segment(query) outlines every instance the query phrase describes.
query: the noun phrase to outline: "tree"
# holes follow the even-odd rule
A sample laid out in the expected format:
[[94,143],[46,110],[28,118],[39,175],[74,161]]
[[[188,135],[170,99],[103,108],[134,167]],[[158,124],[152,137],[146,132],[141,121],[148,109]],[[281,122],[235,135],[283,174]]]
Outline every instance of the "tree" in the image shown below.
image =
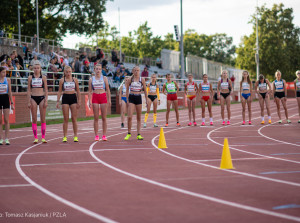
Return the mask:
[[[300,29],[293,24],[293,8],[287,8],[285,9],[283,4],[274,4],[272,8],[268,9],[265,5],[259,8],[258,9],[259,21],[258,26],[260,54],[260,73],[266,75],[269,79],[273,80],[275,71],[278,69],[282,72],[284,80],[291,81],[295,78],[295,72],[300,66]],[[238,55],[236,60],[237,64],[240,68],[249,70],[252,74],[253,77],[256,72],[255,55],[254,47],[256,47],[255,20],[256,15],[252,15],[252,19],[250,21],[253,25],[253,33],[249,36],[244,36],[242,42],[236,52]]]
[[[106,11],[105,5],[107,0],[79,0],[75,1],[71,0],[38,0],[39,26],[40,37],[52,39],[61,39],[68,32],[72,34],[82,34],[91,35],[95,33],[104,26],[104,21],[101,14]],[[36,1],[20,0],[20,4],[21,8],[20,13],[21,27],[21,31],[23,35],[33,36],[36,32]],[[17,1],[3,0],[1,2],[1,15],[0,20],[1,28],[5,28],[6,32],[18,33],[18,26]]]

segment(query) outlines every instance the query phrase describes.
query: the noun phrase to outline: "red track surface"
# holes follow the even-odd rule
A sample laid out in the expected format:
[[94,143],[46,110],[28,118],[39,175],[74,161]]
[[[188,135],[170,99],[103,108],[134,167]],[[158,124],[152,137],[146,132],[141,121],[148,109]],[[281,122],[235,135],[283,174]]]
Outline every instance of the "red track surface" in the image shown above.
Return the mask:
[[[277,124],[278,119],[273,101],[272,104],[272,125],[260,125],[260,111],[258,103],[252,104],[253,116],[252,126],[241,126],[241,104],[236,104],[231,107],[232,113],[231,126],[220,126],[220,106],[213,107],[214,127],[187,127],[187,110],[180,110],[181,129],[175,127],[174,111],[171,114],[170,127],[164,129],[168,149],[157,150],[159,128],[152,128],[152,114],[148,121],[148,128],[141,130],[145,140],[137,142],[134,131],[129,141],[123,141],[127,129],[120,129],[120,118],[109,118],[108,142],[93,142],[94,135],[92,121],[79,122],[79,143],[72,142],[71,123],[69,127],[70,135],[68,143],[62,144],[62,125],[50,125],[47,129],[48,144],[32,145],[33,137],[30,128],[11,130],[11,146],[0,146],[1,173],[0,184],[0,222],[152,222],[300,222],[300,128],[297,105],[295,99],[289,99],[288,104],[292,124]],[[234,169],[228,171],[219,169],[224,137],[228,138]],[[165,113],[158,113],[158,123],[163,127],[165,120]],[[196,110],[199,124],[201,119],[200,109]],[[45,215],[33,218],[32,213]],[[55,211],[59,214],[54,216]]]

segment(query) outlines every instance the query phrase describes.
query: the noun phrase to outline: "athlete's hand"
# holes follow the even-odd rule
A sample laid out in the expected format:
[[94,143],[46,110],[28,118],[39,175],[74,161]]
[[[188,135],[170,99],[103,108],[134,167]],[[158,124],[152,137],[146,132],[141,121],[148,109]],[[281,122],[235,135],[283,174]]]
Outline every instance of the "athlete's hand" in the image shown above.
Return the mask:
[[92,106],[92,105],[89,101],[89,107],[91,110]]
[[111,107],[111,100],[109,100],[108,103],[108,107]]
[[57,102],[56,107],[58,110],[59,108],[59,102]]
[[14,104],[11,104],[11,109],[14,110]]
[[28,103],[28,107],[30,110],[31,106],[31,103]]
[[48,104],[47,100],[46,102],[45,100],[44,105],[44,106],[42,107],[47,108]]
[[158,105],[160,105],[160,100],[158,100]]
[[77,103],[76,108],[79,109],[81,105],[81,103]]

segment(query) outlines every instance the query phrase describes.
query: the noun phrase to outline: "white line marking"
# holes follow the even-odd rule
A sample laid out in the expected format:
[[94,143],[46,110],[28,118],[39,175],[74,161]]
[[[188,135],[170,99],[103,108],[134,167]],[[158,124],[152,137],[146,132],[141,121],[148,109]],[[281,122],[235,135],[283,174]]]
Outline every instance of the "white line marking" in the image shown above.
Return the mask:
[[20,166],[37,166],[52,165],[73,165],[73,164],[75,165],[80,164],[78,165],[83,164],[94,164],[98,162],[72,162],[70,163],[48,163],[32,164],[23,164]]
[[[270,159],[268,158],[238,158],[236,159],[230,159],[233,160],[257,160],[266,159]],[[194,161],[198,162],[202,162],[217,161],[221,161],[221,159],[211,159],[207,160],[194,160]]]
[[13,185],[0,185],[0,188],[14,187],[20,187],[33,186],[30,184],[15,184]]
[[175,187],[165,184],[152,180],[132,174],[132,173],[127,172],[117,168],[105,162],[100,159],[94,154],[93,149],[94,145],[98,142],[94,142],[90,147],[89,150],[92,157],[100,163],[118,172],[136,179],[148,183],[161,187],[191,196],[207,200],[229,206],[254,212],[281,218],[295,221],[300,222],[300,218],[298,217],[288,215],[262,209],[249,206],[233,202],[232,202],[217,198],[189,191]]
[[[20,175],[28,182],[33,186],[44,193],[60,202],[77,210],[87,215],[107,223],[115,223],[117,222],[113,220],[98,214],[78,205],[61,197],[46,189],[40,185],[38,184],[26,175],[23,171],[20,165],[20,160],[23,154],[27,152],[29,150],[41,144],[42,143],[37,144],[29,147],[19,154],[15,161],[15,165]],[[51,141],[62,137],[58,137],[47,141]],[[80,133],[83,134],[85,133]]]

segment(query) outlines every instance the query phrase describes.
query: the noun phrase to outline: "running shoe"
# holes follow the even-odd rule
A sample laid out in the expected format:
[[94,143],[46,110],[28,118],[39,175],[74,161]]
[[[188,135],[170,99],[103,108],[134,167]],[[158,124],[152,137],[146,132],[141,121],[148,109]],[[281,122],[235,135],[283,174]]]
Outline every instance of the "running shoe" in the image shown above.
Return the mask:
[[78,137],[74,137],[74,142],[78,142]]
[[213,122],[210,122],[210,125],[213,126]]
[[124,123],[121,123],[121,128],[124,128]]
[[250,125],[253,123],[250,121],[247,123]]
[[36,144],[38,143],[38,139],[36,138],[33,143]]
[[0,140],[0,145],[3,145],[3,139]]
[[282,122],[282,120],[278,120],[280,121],[277,123],[281,124]]
[[139,134],[138,136],[137,134],[137,139],[139,140],[143,140],[144,138]]
[[63,137],[63,141],[62,139],[63,142],[67,142],[67,137]]
[[201,126],[205,126],[205,122],[203,122],[202,121]]
[[123,139],[125,140],[129,140],[129,139],[131,136],[131,134],[127,134],[125,138]]
[[264,125],[266,123],[263,121],[261,121],[261,124]]
[[227,124],[228,125],[230,125],[230,121],[228,119]]
[[243,120],[242,125],[245,125],[245,121],[244,122]]
[[10,145],[9,139],[5,139],[5,143],[6,145]]
[[225,121],[224,122],[223,120],[222,125],[225,125]]
[[95,141],[99,141],[99,136],[97,134],[95,137]]
[[272,123],[270,118],[268,121],[269,125],[270,124]]
[[144,123],[143,127],[146,128],[146,123]]
[[44,139],[46,138],[42,138],[41,142],[42,140],[42,143],[46,143],[48,142]]
[[188,126],[192,126],[192,122],[190,122],[189,121]]
[[105,135],[103,135],[102,138],[103,141],[107,141],[107,139]]
[[167,124],[166,122],[165,127],[168,127],[168,123]]
[[288,119],[287,118],[287,123],[290,124],[292,122]]
[[197,123],[196,122],[192,123],[195,125],[193,126],[197,126]]
[[159,126],[155,123],[154,122],[154,127],[158,127]]
[[180,127],[181,126],[179,122],[177,122],[177,127]]

